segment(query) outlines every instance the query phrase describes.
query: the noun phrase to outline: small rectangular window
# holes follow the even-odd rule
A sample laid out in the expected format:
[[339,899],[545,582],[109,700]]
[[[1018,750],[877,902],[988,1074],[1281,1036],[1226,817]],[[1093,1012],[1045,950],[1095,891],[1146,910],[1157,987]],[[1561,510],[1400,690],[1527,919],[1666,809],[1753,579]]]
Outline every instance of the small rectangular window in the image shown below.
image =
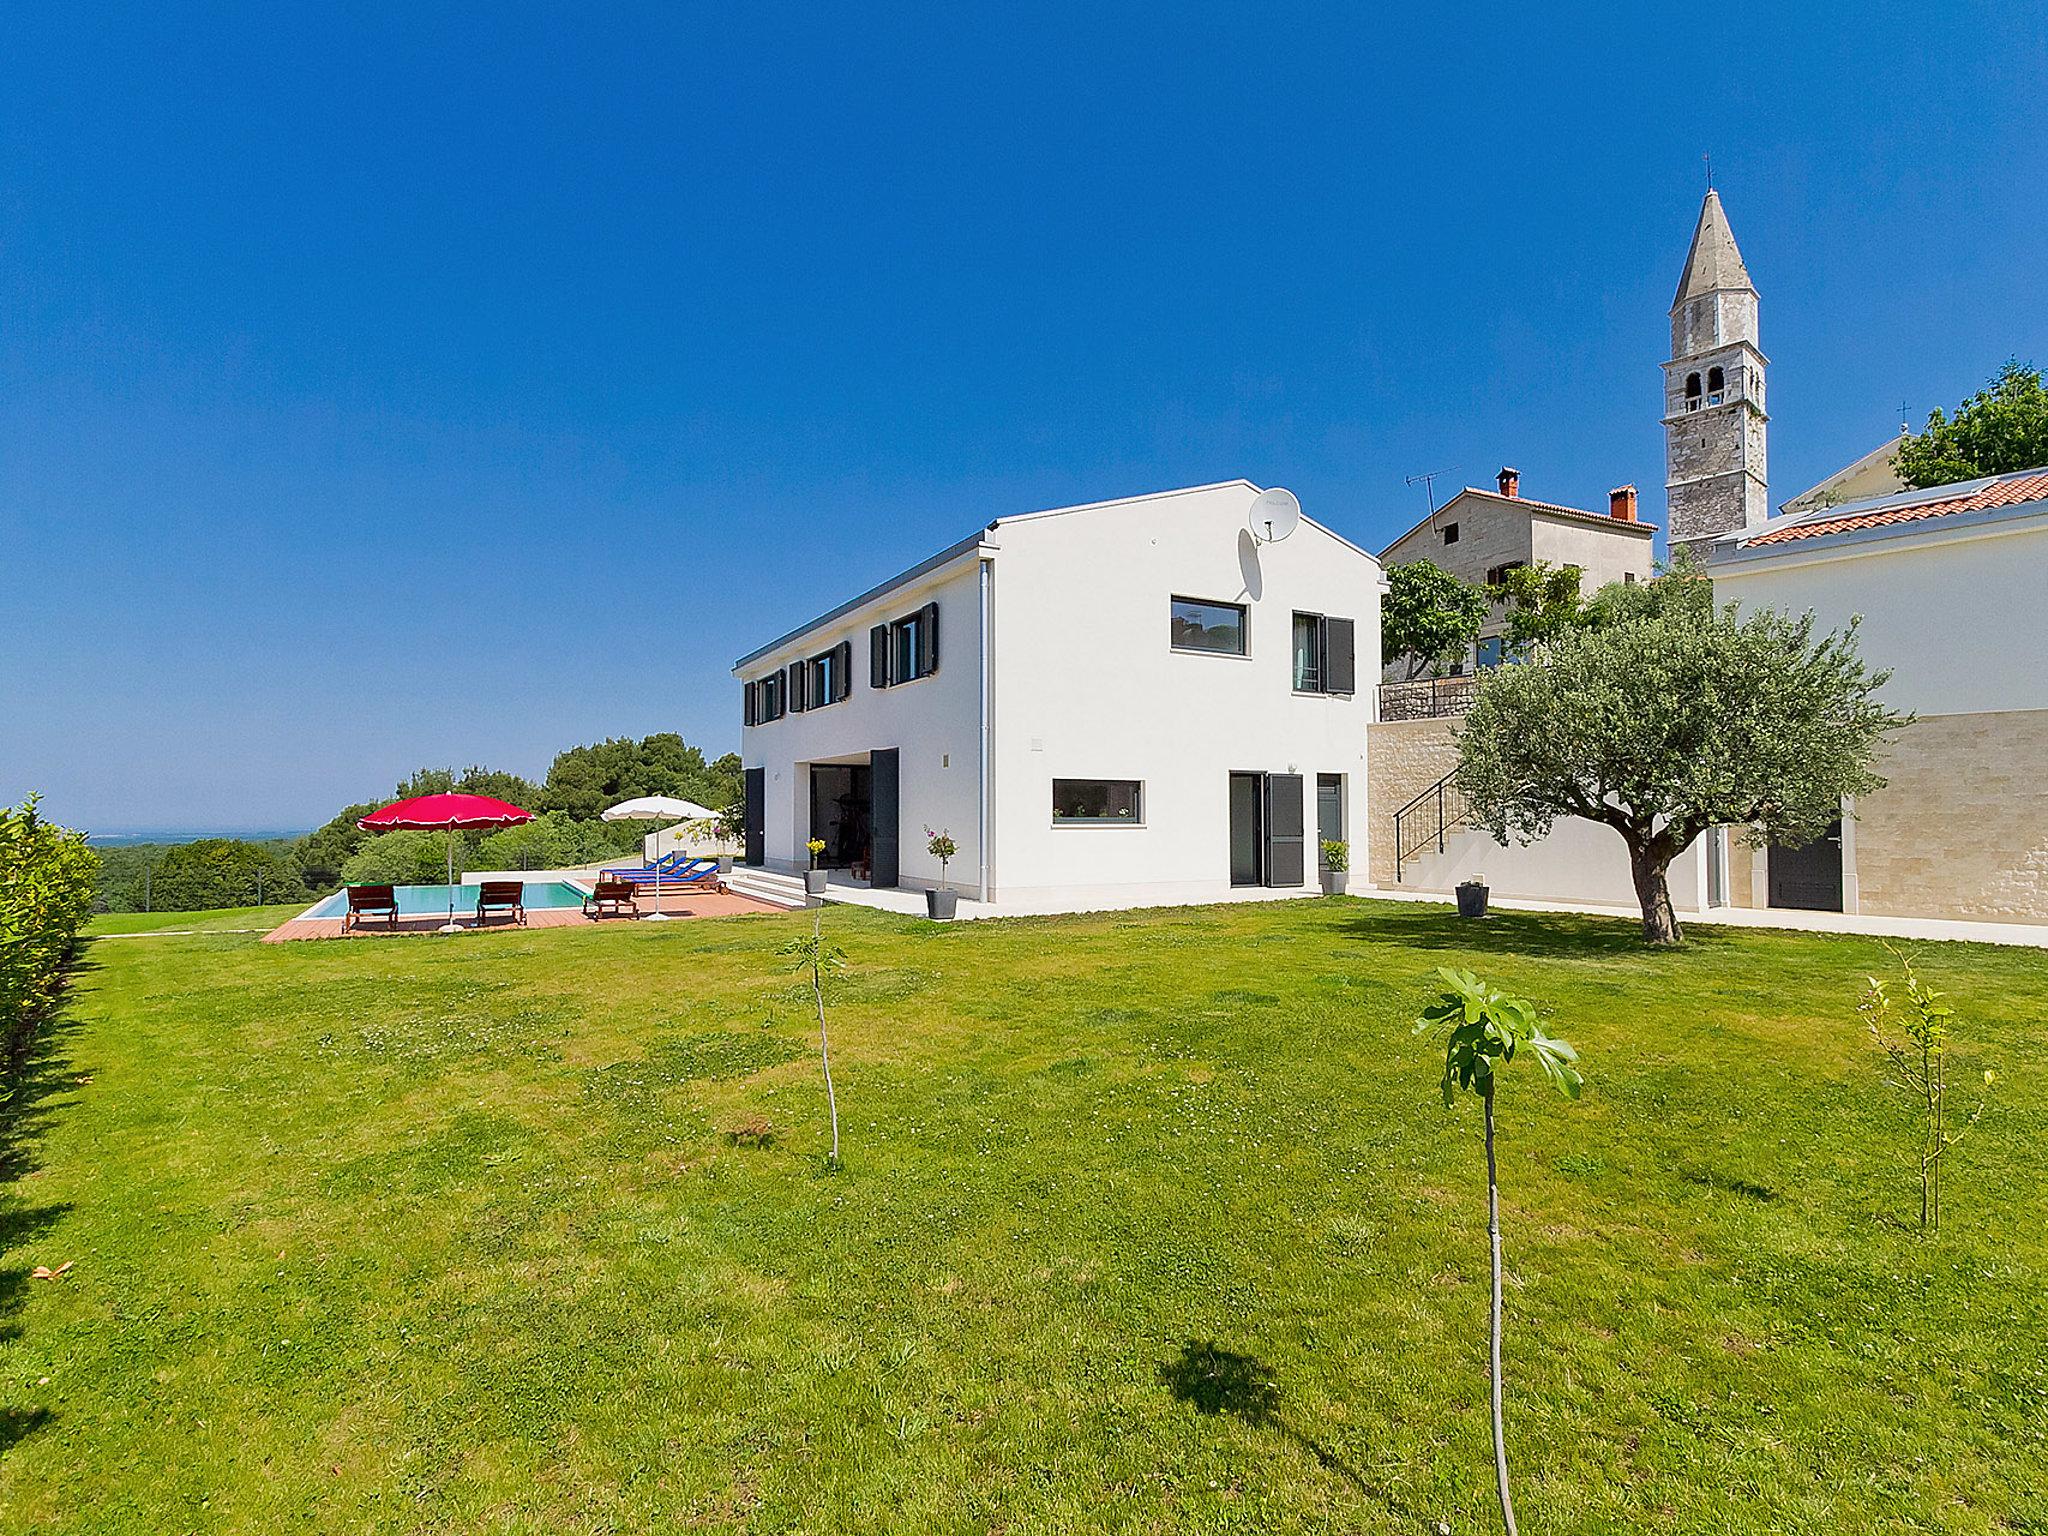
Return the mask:
[[1504,638],[1500,636],[1482,637],[1477,644],[1476,659],[1477,669],[1482,670],[1500,666],[1505,658],[1504,645]]
[[756,684],[759,721],[766,722],[781,718],[785,712],[785,674],[778,671],[762,679]]
[[931,603],[914,613],[894,621],[888,628],[889,683],[898,684],[935,674],[938,669],[938,604]]
[[1504,581],[1509,572],[1526,566],[1526,561],[1514,560],[1489,568],[1486,574],[1486,584],[1490,586],[1497,585]]
[[1246,608],[1242,605],[1174,596],[1170,601],[1170,638],[1173,649],[1237,655],[1246,655]]
[[1443,545],[1449,545],[1459,542],[1459,523],[1453,522],[1444,525],[1441,531]]
[[1054,823],[1142,825],[1142,781],[1054,779],[1052,783],[1052,810]]
[[1325,632],[1323,615],[1298,613],[1293,614],[1292,635],[1292,668],[1293,686],[1296,691],[1324,692],[1324,666]]
[[823,707],[839,700],[843,695],[839,679],[839,652],[836,648],[811,658],[807,668],[809,691],[808,703],[811,708]]

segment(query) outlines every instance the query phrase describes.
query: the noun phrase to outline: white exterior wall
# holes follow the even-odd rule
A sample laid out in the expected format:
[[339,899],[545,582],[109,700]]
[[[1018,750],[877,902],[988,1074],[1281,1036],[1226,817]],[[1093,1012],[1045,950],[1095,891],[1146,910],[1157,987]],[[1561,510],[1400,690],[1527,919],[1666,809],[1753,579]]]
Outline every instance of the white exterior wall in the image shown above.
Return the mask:
[[[1526,846],[1512,841],[1504,848],[1488,834],[1468,826],[1447,834],[1445,852],[1428,851],[1403,861],[1401,885],[1405,888],[1446,892],[1475,875],[1482,875],[1493,894],[1503,897],[1632,906],[1638,903],[1625,845],[1613,827],[1575,817],[1559,819],[1546,836]],[[1704,910],[1707,904],[1705,857],[1709,839],[1702,835],[1673,861],[1666,874],[1673,906],[1681,912]]]
[[[1280,544],[1255,545],[1245,526],[1255,487],[1233,483],[1085,509],[1003,520],[996,532],[992,806],[995,896],[1069,888],[1144,889],[1164,902],[1219,895],[1229,890],[1228,774],[1235,770],[1303,775],[1307,889],[1317,884],[1315,777],[1344,774],[1352,869],[1366,869],[1365,731],[1377,696],[1380,578],[1378,561],[1307,520]],[[1296,694],[1291,687],[1291,618],[1296,609],[1354,620],[1357,692],[1349,696]],[[1143,782],[1143,825],[1053,825],[1050,788],[1054,778],[1138,779]],[[1170,645],[1170,599],[1177,596],[1246,605],[1248,656],[1176,652]]]
[[2048,708],[2048,593],[2041,580],[2048,567],[2048,522],[2032,519],[1953,529],[1898,530],[1888,537],[1802,551],[1797,544],[1772,549],[1767,560],[1711,565],[1717,599],[1796,615],[1811,610],[1824,630],[1839,630],[1860,613],[1859,646],[1870,665],[1895,671],[1879,696],[1892,707],[1924,715]]
[[[978,558],[972,553],[916,582],[897,588],[736,671],[740,681],[756,680],[848,640],[852,645],[852,692],[841,702],[742,729],[742,765],[764,769],[764,850],[769,867],[787,870],[808,867],[810,763],[864,760],[874,749],[900,749],[900,884],[915,888],[939,883],[939,864],[925,849],[924,825],[950,831],[960,850],[947,872],[950,886],[972,892],[981,858],[978,827],[982,653],[979,615]],[[939,669],[934,675],[878,691],[870,686],[869,631],[873,625],[901,618],[936,600],[939,607]]]

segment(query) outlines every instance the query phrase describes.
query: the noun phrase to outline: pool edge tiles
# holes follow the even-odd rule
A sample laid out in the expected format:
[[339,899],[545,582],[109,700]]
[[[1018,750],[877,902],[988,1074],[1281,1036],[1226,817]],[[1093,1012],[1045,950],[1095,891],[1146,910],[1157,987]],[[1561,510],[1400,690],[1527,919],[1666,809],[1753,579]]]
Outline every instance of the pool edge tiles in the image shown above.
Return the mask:
[[[566,879],[524,881],[527,908],[531,912],[580,908],[586,893],[582,887]],[[448,912],[450,887],[445,884],[396,886],[400,917],[421,917]],[[343,887],[320,899],[292,921],[332,921],[341,919],[347,911],[347,886]],[[453,909],[458,916],[475,913],[479,892],[478,883],[464,882],[454,887]],[[535,893],[545,893],[538,900]]]

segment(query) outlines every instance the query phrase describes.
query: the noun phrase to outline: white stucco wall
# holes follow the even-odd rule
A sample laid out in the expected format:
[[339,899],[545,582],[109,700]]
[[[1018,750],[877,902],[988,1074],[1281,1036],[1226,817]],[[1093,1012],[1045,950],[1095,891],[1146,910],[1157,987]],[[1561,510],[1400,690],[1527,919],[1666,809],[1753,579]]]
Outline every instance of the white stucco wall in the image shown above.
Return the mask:
[[[1444,853],[1429,851],[1402,861],[1401,888],[1449,892],[1462,881],[1481,874],[1494,894],[1504,897],[1608,904],[1632,908],[1638,905],[1624,842],[1613,828],[1577,817],[1557,821],[1547,836],[1527,846],[1512,842],[1504,848],[1484,832],[1467,826],[1447,835]],[[1667,885],[1676,910],[1702,911],[1706,905],[1705,838],[1700,838],[1677,857],[1667,871]]]
[[1894,707],[1924,715],[2048,708],[2048,519],[1944,530],[1937,525],[1837,547],[1782,545],[1766,560],[1715,561],[1711,568],[1717,599],[1794,614],[1812,610],[1823,629],[1839,630],[1860,613],[1859,647],[1870,664],[1895,672],[1879,696]]
[[[1145,886],[1172,900],[1228,890],[1228,774],[1233,771],[1298,773],[1304,777],[1307,887],[1316,884],[1315,778],[1319,774],[1344,774],[1353,869],[1366,864],[1365,749],[1378,665],[1380,573],[1377,561],[1305,519],[1290,539],[1256,545],[1245,528],[1255,487],[1236,483],[1003,522],[997,530],[992,798],[996,894]],[[1295,609],[1354,620],[1357,692],[1349,696],[1296,694],[1291,687],[1291,618]],[[1138,779],[1145,783],[1143,826],[1054,825],[1050,789],[1054,778]],[[1247,605],[1248,656],[1177,652],[1170,645],[1169,602],[1174,595]]]
[[[795,869],[808,865],[810,763],[865,759],[875,749],[896,748],[900,751],[901,884],[914,887],[938,884],[940,866],[925,850],[924,825],[949,830],[960,849],[947,874],[954,889],[974,890],[980,858],[978,827],[979,731],[982,663],[977,558],[971,553],[920,581],[898,588],[738,670],[739,680],[762,678],[798,659],[814,656],[847,639],[852,645],[852,685],[849,697],[832,705],[742,729],[743,766],[765,770],[765,853],[770,868]],[[878,691],[870,686],[869,629],[902,617],[935,600],[940,608],[939,669],[934,675]]]

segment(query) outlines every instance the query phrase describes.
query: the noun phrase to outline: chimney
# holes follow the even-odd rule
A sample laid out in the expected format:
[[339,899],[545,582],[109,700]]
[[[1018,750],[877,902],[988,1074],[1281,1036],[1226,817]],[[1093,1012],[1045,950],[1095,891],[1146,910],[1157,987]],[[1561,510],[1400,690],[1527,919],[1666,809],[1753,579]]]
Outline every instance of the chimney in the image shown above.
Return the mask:
[[1610,490],[1610,515],[1615,521],[1637,522],[1637,487],[1631,484]]
[[1499,470],[1497,478],[1500,495],[1510,499],[1516,499],[1519,495],[1519,471],[1511,467],[1504,467]]

